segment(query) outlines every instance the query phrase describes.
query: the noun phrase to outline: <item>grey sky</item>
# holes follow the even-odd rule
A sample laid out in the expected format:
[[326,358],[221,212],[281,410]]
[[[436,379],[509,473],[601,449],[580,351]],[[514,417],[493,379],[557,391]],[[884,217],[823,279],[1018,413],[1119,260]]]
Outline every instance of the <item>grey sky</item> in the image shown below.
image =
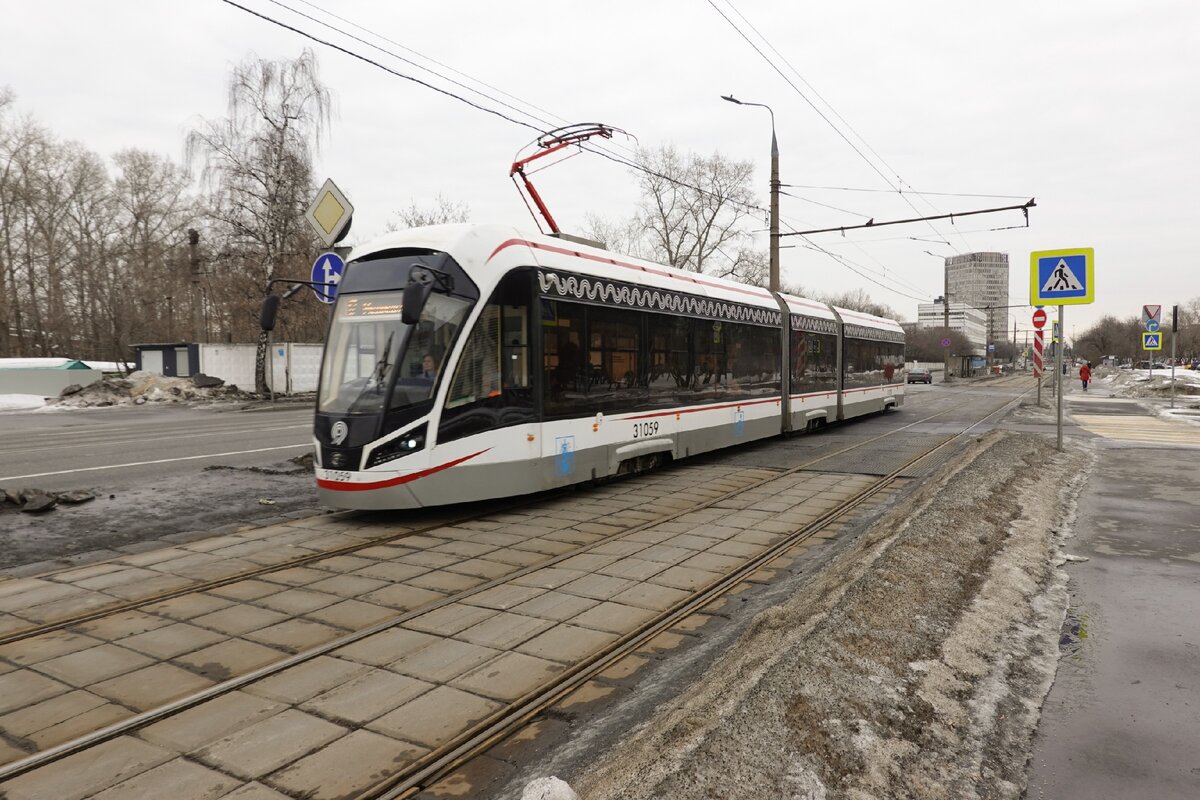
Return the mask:
[[[1144,303],[1171,304],[1200,294],[1196,187],[1200,180],[1196,133],[1200,128],[1200,2],[897,2],[779,3],[733,0],[736,7],[904,180],[918,190],[1037,196],[1029,230],[978,231],[1021,223],[1019,212],[937,224],[953,247],[904,237],[937,238],[927,226],[916,225],[814,238],[884,283],[918,296],[940,294],[941,262],[923,251],[1001,250],[1010,253],[1013,303],[1028,298],[1028,251],[1090,245],[1097,251],[1097,303],[1067,310],[1068,333],[1107,313],[1130,316]],[[249,52],[277,59],[313,46],[335,99],[335,118],[318,157],[318,175],[334,177],[356,205],[356,239],[380,231],[393,210],[440,195],[470,204],[474,219],[534,227],[506,173],[513,156],[534,134],[270,25],[217,0],[99,2],[9,3],[0,79],[18,94],[18,105],[56,133],[106,155],[131,145],[182,158],[183,136],[198,117],[224,114],[227,70]],[[720,102],[726,92],[775,107],[784,183],[888,189],[887,185],[729,25],[706,0],[550,4],[527,2],[318,2],[322,7],[570,121],[601,121],[630,131],[646,146],[671,141],[682,149],[754,160],[763,206],[767,198],[769,129],[766,111]],[[565,230],[579,230],[586,211],[613,218],[631,214],[637,196],[632,175],[615,164],[586,154],[539,175],[538,186]],[[859,287],[914,320],[917,301],[881,288],[820,253],[797,248],[782,251],[784,279],[821,292]],[[916,215],[898,194],[792,189],[798,195],[882,220]],[[239,0],[250,7],[351,47],[412,75],[429,75],[295,16],[268,0]],[[797,227],[852,224],[861,218],[785,197],[781,216]],[[931,196],[912,199],[921,213],[960,211],[1020,201]],[[726,0],[713,1],[753,36]],[[317,16],[320,12],[298,0],[280,0]],[[1029,314],[1014,308],[1024,330]]]

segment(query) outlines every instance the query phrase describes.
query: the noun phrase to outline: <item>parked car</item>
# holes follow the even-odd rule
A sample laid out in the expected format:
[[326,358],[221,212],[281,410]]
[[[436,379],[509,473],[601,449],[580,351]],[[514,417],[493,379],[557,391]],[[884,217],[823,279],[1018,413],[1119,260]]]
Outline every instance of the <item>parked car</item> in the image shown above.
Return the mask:
[[914,367],[908,370],[907,377],[907,383],[921,383],[932,384],[932,372],[927,368]]

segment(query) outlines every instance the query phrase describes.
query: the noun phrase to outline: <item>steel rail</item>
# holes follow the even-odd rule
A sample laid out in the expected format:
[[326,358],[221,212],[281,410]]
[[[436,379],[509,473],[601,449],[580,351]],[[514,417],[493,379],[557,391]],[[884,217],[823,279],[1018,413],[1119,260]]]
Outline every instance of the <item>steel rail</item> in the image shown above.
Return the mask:
[[[581,554],[613,540],[712,506],[741,493],[810,468],[815,464],[865,446],[956,410],[956,405],[890,431],[775,473],[761,480],[721,494],[701,504],[628,527],[597,540],[409,611],[214,685],[195,693],[141,713],[0,767],[0,781],[12,778],[183,711],[353,643],[393,628],[409,620]],[[1017,403],[1031,388],[1005,403],[961,432],[948,436],[905,465],[902,470],[958,438],[1006,407]],[[819,517],[826,525],[835,510],[845,514],[847,500]],[[443,750],[438,747],[430,756]]]
[[1031,387],[959,432],[934,445],[797,530],[689,597],[592,655],[565,670],[549,684],[528,693],[448,742],[431,751],[409,767],[354,796],[354,800],[403,800],[424,789],[513,732],[536,715],[647,642],[740,584],[751,575],[893,484],[916,464],[964,436],[996,414],[1007,411],[1030,392]]
[[[265,565],[226,576],[154,593],[138,598],[118,601],[70,616],[0,635],[0,646],[104,618],[108,616],[198,592],[202,592],[338,556],[351,554],[359,550],[390,543],[405,538],[449,526],[461,525],[490,515],[514,510],[561,495],[572,490],[568,487],[518,498],[493,508],[466,516],[441,521],[406,531],[308,554],[276,564]],[[618,532],[612,535],[621,535],[639,530],[646,525],[669,521],[686,512],[675,512]],[[842,454],[849,449],[871,443],[882,437],[878,437],[805,463],[792,470],[800,470],[827,458]],[[882,435],[889,436],[953,410],[946,410]],[[751,489],[788,472],[779,472],[774,476],[746,486],[736,491]],[[74,566],[44,575],[60,574],[79,567]],[[702,508],[724,499],[729,495],[723,495]],[[360,512],[342,512],[351,516]],[[540,562],[543,567],[551,562]]]

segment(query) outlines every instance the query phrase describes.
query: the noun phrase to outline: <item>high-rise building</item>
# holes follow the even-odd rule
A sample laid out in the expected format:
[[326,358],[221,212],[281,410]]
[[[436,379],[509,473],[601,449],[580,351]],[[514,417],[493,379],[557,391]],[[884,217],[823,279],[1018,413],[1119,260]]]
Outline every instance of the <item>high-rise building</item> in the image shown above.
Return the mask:
[[987,343],[995,343],[1006,338],[1009,298],[1009,262],[1007,253],[993,252],[977,252],[947,257],[945,261],[946,282],[952,309],[955,303],[963,303],[983,310],[987,316],[986,329]]

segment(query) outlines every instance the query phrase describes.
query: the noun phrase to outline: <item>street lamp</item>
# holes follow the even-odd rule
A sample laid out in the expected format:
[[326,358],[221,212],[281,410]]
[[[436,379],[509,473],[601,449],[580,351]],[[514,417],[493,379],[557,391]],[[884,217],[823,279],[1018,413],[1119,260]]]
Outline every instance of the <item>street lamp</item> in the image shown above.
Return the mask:
[[731,95],[721,96],[723,100],[740,105],[766,108],[771,116],[772,137],[771,142],[770,214],[769,287],[772,292],[780,292],[779,235],[779,192],[780,188],[779,169],[779,158],[773,109],[765,104],[738,100]]

